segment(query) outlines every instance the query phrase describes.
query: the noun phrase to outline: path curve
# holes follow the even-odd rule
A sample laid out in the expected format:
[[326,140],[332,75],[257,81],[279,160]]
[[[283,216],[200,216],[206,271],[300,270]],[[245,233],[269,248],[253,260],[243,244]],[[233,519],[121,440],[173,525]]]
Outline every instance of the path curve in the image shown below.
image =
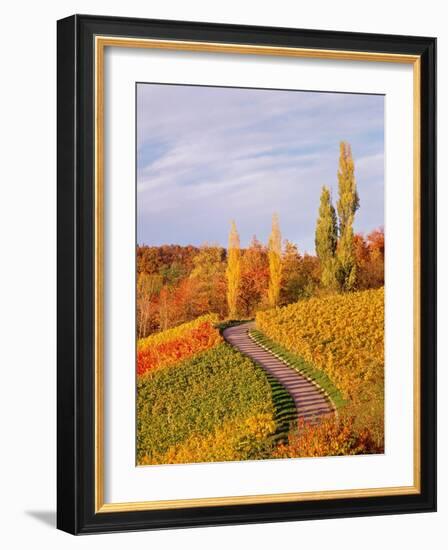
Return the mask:
[[223,337],[228,343],[253,360],[274,377],[284,386],[293,398],[297,412],[297,418],[312,422],[318,421],[320,417],[333,413],[333,409],[327,397],[310,381],[294,369],[287,365],[268,351],[263,348],[249,337],[248,331],[255,328],[255,322],[251,322],[227,328],[223,332]]

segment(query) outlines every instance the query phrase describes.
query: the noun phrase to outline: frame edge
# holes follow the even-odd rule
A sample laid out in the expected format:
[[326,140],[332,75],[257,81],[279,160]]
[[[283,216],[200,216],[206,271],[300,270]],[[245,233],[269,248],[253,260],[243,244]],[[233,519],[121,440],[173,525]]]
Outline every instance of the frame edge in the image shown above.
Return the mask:
[[[334,505],[342,505],[342,509],[323,505],[312,514],[299,505],[294,511],[288,505],[277,507],[252,505],[225,510],[197,509],[197,513],[189,509],[179,510],[176,514],[129,512],[95,514],[86,503],[92,495],[79,493],[90,486],[90,474],[85,469],[88,459],[81,449],[89,453],[89,444],[84,440],[89,432],[82,428],[89,419],[82,419],[83,388],[89,378],[88,365],[83,365],[79,340],[82,336],[82,311],[77,309],[83,306],[77,284],[78,275],[80,285],[88,285],[80,268],[78,253],[83,243],[77,244],[76,234],[83,231],[79,225],[82,208],[88,208],[81,199],[79,185],[83,164],[77,169],[77,159],[83,160],[83,155],[77,151],[79,110],[76,102],[82,102],[81,89],[78,84],[78,70],[84,77],[79,57],[88,54],[81,48],[78,57],[78,48],[82,38],[81,27],[90,35],[95,27],[103,24],[119,26],[132,23],[142,26],[148,25],[149,34],[151,25],[165,27],[167,33],[176,32],[168,28],[179,26],[185,32],[192,34],[196,32],[239,33],[248,28],[254,36],[257,28],[264,34],[278,34],[279,41],[286,40],[280,31],[303,32],[318,36],[323,40],[325,34],[334,35],[336,31],[305,31],[290,29],[151,20],[74,15],[58,22],[58,440],[58,504],[57,527],[72,534],[135,530],[270,522],[419,512],[436,511],[435,462],[435,435],[429,433],[435,423],[435,339],[436,318],[435,301],[436,294],[435,207],[435,53],[436,39],[420,37],[401,37],[394,35],[362,35],[363,39],[389,40],[389,45],[402,38],[419,50],[424,68],[422,75],[422,96],[426,101],[424,110],[422,105],[421,153],[423,162],[421,167],[422,191],[427,187],[421,202],[422,220],[422,264],[429,262],[422,270],[422,293],[429,302],[425,307],[422,296],[422,318],[429,316],[429,328],[421,324],[422,348],[426,372],[422,374],[422,426],[426,436],[421,443],[428,445],[421,474],[423,491],[411,499],[393,499],[380,505],[381,499],[358,503],[334,501]],[[340,39],[347,38],[361,40],[360,34],[339,32]],[[85,137],[79,136],[80,151],[85,144]]]
[[77,374],[76,357],[76,219],[76,180],[77,176],[76,157],[77,133],[77,15],[57,21],[57,227],[57,439],[57,528],[75,535],[78,529],[77,498],[77,435],[76,378]]

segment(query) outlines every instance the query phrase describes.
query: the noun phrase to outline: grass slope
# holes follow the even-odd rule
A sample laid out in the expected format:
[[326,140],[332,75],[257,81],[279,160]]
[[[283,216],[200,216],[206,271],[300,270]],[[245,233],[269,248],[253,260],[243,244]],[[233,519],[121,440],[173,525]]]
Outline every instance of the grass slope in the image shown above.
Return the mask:
[[247,458],[264,458],[269,455],[275,442],[288,431],[294,408],[293,402],[288,392],[273,379],[267,377],[264,371],[248,358],[224,342],[215,348],[172,366],[152,372],[137,379],[137,459],[140,464],[149,464],[175,462],[198,462],[212,460],[241,460]]

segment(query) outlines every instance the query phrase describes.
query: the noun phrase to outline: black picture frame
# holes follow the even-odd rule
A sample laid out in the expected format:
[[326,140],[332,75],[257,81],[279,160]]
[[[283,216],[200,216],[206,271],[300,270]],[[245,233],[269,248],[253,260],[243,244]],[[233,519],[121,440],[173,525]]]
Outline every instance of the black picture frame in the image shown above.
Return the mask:
[[[436,42],[435,38],[265,27],[75,15],[57,22],[57,82],[58,104],[57,108],[58,264],[57,314],[58,318],[57,427],[58,446],[57,467],[57,528],[73,534],[136,530],[379,515],[436,511],[436,501]],[[152,510],[119,511],[95,513],[95,403],[94,378],[95,253],[94,228],[95,224],[94,183],[95,148],[94,107],[94,39],[96,35],[268,46],[415,55],[421,58],[421,144],[420,157],[421,175],[420,214],[421,256],[420,269],[421,408],[420,425],[420,494],[376,496],[293,502],[279,502]]]

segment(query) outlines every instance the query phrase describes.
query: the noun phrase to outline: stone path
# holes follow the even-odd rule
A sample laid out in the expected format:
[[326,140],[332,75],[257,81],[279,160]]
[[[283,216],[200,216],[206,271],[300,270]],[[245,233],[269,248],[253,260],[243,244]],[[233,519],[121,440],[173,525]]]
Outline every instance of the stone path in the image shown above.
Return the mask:
[[266,371],[276,378],[288,391],[294,400],[297,412],[297,418],[312,422],[318,421],[321,416],[333,413],[333,409],[328,399],[316,386],[297,371],[287,365],[268,351],[263,348],[249,337],[248,332],[250,329],[255,328],[255,323],[251,322],[228,328],[223,331],[223,338],[242,353],[252,359],[257,363]]

